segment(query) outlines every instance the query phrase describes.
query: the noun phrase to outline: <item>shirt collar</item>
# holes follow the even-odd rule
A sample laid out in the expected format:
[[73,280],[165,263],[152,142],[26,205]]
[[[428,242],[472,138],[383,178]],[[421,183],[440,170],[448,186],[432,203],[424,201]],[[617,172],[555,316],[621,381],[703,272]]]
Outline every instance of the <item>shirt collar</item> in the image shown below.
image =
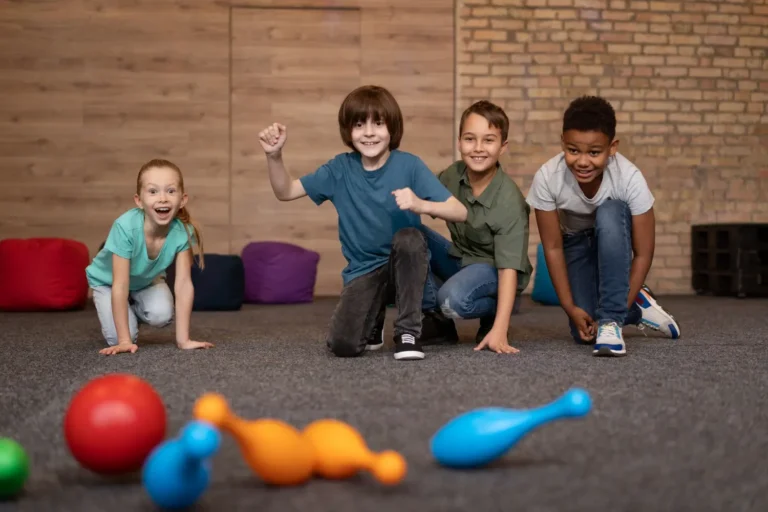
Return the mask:
[[[479,197],[475,197],[473,202],[477,202],[487,208],[490,208],[493,200],[501,185],[501,181],[503,178],[501,175],[504,171],[499,162],[496,163],[496,172],[490,183]],[[460,182],[470,188],[470,193],[471,195],[471,185],[467,173],[467,167],[465,163],[461,161],[460,168]]]

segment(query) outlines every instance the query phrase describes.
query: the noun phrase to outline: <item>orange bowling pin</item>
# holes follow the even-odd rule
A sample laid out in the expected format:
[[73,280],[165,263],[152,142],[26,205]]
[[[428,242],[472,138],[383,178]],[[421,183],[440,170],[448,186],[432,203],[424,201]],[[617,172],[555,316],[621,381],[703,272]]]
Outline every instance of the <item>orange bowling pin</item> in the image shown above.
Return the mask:
[[327,479],[342,479],[351,477],[362,469],[372,472],[376,479],[386,485],[395,485],[402,481],[406,473],[407,466],[405,460],[399,453],[389,450],[379,453],[370,451],[360,433],[350,425],[334,419],[321,419],[307,425],[303,431],[304,437],[309,440],[314,448],[315,458],[314,472]]
[[193,414],[196,419],[208,422],[230,434],[236,439],[244,459],[253,471],[268,484],[277,485],[297,485],[305,482],[312,477],[314,459],[312,446],[302,435],[300,431],[288,423],[274,419],[243,420],[231,411],[226,400],[221,394],[207,393],[200,397],[195,404]]

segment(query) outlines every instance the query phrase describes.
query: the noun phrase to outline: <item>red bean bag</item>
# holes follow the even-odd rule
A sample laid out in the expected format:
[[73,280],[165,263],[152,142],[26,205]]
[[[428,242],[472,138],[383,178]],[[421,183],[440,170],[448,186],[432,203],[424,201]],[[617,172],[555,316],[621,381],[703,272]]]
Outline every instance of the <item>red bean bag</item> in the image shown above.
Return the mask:
[[88,287],[85,270],[90,262],[89,251],[85,245],[77,241],[58,238],[32,238],[28,239],[6,239],[0,241],[0,310],[11,311],[42,311],[80,309],[86,306]]

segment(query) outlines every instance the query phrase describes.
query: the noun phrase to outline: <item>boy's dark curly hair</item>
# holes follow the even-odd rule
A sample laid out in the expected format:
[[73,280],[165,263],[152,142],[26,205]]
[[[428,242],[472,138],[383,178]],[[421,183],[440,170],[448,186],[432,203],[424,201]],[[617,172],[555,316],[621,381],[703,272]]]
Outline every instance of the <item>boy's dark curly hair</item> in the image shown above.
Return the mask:
[[604,133],[611,141],[614,139],[616,131],[616,122],[615,111],[609,102],[602,98],[597,96],[583,96],[572,101],[564,113],[563,124],[563,132],[570,130],[585,131],[595,131]]

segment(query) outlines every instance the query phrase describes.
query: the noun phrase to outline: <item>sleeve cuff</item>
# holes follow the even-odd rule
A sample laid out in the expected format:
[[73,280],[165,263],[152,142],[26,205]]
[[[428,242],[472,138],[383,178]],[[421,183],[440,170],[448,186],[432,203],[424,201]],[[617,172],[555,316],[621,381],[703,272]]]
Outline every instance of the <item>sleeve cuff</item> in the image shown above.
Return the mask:
[[299,180],[307,195],[315,204],[319,206],[323,203],[323,199],[317,195],[311,184],[311,179],[308,177],[312,175],[306,175],[299,178]]
[[544,211],[552,211],[556,210],[556,204],[552,203],[541,202],[529,196],[526,201],[532,208]]

